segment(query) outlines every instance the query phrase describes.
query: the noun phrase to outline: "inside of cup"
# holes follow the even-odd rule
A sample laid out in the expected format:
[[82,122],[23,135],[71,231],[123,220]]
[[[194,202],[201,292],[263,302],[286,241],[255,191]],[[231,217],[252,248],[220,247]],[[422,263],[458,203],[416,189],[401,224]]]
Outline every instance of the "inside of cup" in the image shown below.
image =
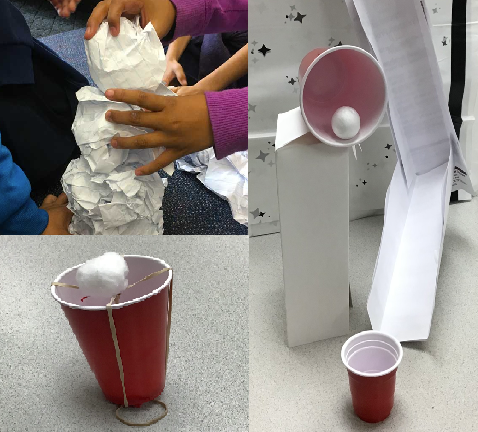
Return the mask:
[[[349,145],[362,142],[374,131],[382,118],[386,101],[386,86],[383,75],[377,63],[363,52],[345,48],[332,51],[327,53],[313,65],[306,78],[302,94],[303,114],[318,137],[325,142],[334,143],[338,145]],[[334,114],[340,107],[348,106],[354,108],[360,116],[361,126],[359,133],[350,140],[344,140],[337,137],[333,131],[331,123]]]
[[[161,270],[166,267],[162,263],[154,259],[146,257],[125,257],[129,269],[128,278],[128,285],[132,284],[152,273]],[[79,289],[64,287],[55,287],[55,291],[60,300],[72,304],[80,306],[104,306],[110,302],[111,298],[87,296]],[[145,281],[139,283],[133,287],[125,290],[121,295],[119,304],[125,303],[149,294],[160,287],[164,285],[168,278],[170,272],[165,272]],[[58,281],[59,282],[77,286],[76,275],[78,267],[72,269],[64,274]]]
[[347,366],[360,373],[375,374],[379,374],[395,367],[400,357],[399,348],[395,346],[394,340],[385,340],[386,338],[373,335],[364,335],[364,337],[353,340],[346,349],[345,354],[345,359]]

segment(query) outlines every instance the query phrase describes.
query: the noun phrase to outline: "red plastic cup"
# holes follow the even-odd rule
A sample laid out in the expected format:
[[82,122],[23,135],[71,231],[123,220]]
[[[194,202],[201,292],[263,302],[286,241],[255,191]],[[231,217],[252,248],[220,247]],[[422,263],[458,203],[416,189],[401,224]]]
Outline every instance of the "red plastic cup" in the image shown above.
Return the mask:
[[343,346],[341,354],[343,363],[348,368],[349,382],[354,410],[357,416],[364,421],[371,423],[381,422],[389,416],[394,404],[395,382],[397,368],[403,356],[403,352],[400,342],[390,335],[376,331],[364,331],[348,339]]
[[[337,147],[349,147],[360,143],[367,139],[379,126],[385,112],[387,104],[387,96],[385,79],[383,70],[375,58],[369,53],[358,47],[344,45],[331,48],[318,48],[308,53],[303,59],[299,68],[300,98],[300,104],[303,118],[312,134],[322,142]],[[351,107],[356,110],[360,117],[360,132],[350,140],[339,139],[332,130],[332,117],[338,109],[345,106]]]
[[[121,294],[120,303],[112,305],[114,319],[124,372],[125,390],[129,406],[139,407],[144,403],[157,398],[162,392],[165,385],[168,314],[168,294],[173,272],[170,270],[128,289]],[[84,354],[107,400],[122,406],[124,400],[120,374],[106,308],[110,298],[88,297],[78,289],[52,286],[51,293],[61,306]],[[130,284],[135,282],[154,272],[170,266],[160,259],[144,256],[124,256],[129,268],[128,280]],[[76,273],[81,264],[67,270],[58,276],[55,281],[77,286]]]

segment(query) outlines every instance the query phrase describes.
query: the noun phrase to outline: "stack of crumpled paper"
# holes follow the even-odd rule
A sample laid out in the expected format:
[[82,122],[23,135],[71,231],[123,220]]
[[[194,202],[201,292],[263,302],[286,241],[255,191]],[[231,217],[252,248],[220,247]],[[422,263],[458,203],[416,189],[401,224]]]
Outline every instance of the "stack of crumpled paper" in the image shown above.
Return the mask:
[[194,172],[199,173],[197,177],[206,187],[214,192],[219,196],[228,201],[234,219],[244,225],[248,225],[248,151],[238,152],[220,160],[216,159],[213,149],[207,149],[184,157],[177,161],[178,169],[189,172]]
[[[125,150],[111,148],[110,141],[113,136],[131,137],[151,131],[132,126],[111,123],[105,120],[105,114],[109,109],[125,111],[139,108],[128,104],[110,101],[103,94],[109,88],[137,89],[163,95],[175,95],[161,83],[166,64],[163,47],[151,23],[142,30],[137,19],[135,23],[121,17],[120,35],[116,37],[111,36],[107,22],[102,23],[94,38],[84,42],[91,76],[98,88],[84,87],[76,93],[79,103],[72,129],[82,156],[69,164],[62,178],[63,188],[69,199],[69,207],[74,214],[70,228],[71,234],[127,234],[146,235],[163,234],[162,201],[165,185],[158,173],[147,176],[135,177],[135,168],[150,162],[161,153],[162,149]],[[171,172],[171,167],[165,171]]]

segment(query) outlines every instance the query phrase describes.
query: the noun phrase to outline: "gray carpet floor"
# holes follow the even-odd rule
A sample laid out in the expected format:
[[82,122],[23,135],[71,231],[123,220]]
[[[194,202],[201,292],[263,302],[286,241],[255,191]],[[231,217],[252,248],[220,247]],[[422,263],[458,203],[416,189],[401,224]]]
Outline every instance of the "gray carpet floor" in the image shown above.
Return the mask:
[[79,4],[75,13],[68,19],[59,17],[56,11],[47,0],[10,0],[23,14],[29,27],[33,37],[38,38],[44,37],[68,31],[85,27],[88,19],[91,12],[98,2],[98,0],[82,0]]

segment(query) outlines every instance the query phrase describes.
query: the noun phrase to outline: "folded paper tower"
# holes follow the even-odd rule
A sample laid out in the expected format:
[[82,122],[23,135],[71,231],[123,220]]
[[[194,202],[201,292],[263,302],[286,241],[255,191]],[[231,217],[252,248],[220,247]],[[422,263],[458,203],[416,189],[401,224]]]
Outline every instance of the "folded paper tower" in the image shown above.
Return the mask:
[[368,41],[384,69],[389,95],[389,114],[397,151],[398,162],[386,198],[384,228],[368,303],[368,310],[373,329],[391,334],[401,341],[423,340],[429,337],[451,191],[462,189],[470,193],[474,193],[445,99],[436,56],[432,43],[427,9],[421,0],[346,0],[349,11],[361,41]]
[[[329,49],[317,48],[306,55],[299,68],[300,98],[300,107],[278,116],[276,140],[275,144],[282,247],[288,345],[295,346],[347,334],[349,330],[349,271],[348,267],[349,229],[349,147],[360,143],[368,138],[378,127],[386,109],[386,88],[382,69],[373,56],[359,48],[345,45]],[[360,132],[350,139],[340,138],[333,133],[331,123],[337,109],[346,106],[352,107],[361,117]]]
[[[69,164],[62,178],[63,188],[69,199],[69,207],[74,214],[70,228],[72,234],[139,234],[157,235],[163,232],[162,201],[165,186],[158,172],[148,176],[135,177],[135,169],[150,162],[161,153],[162,149],[125,150],[112,148],[110,144],[112,136],[130,137],[152,131],[132,126],[106,122],[105,113],[109,110],[127,111],[140,108],[128,104],[110,101],[102,93],[109,88],[135,89],[174,96],[161,82],[166,65],[163,47],[151,23],[142,29],[136,19],[136,23],[121,17],[119,37],[111,36],[106,22],[102,23],[94,38],[84,42],[90,73],[98,88],[84,87],[77,92],[78,106],[72,130],[81,151],[81,157]],[[171,173],[171,166],[166,171]]]

